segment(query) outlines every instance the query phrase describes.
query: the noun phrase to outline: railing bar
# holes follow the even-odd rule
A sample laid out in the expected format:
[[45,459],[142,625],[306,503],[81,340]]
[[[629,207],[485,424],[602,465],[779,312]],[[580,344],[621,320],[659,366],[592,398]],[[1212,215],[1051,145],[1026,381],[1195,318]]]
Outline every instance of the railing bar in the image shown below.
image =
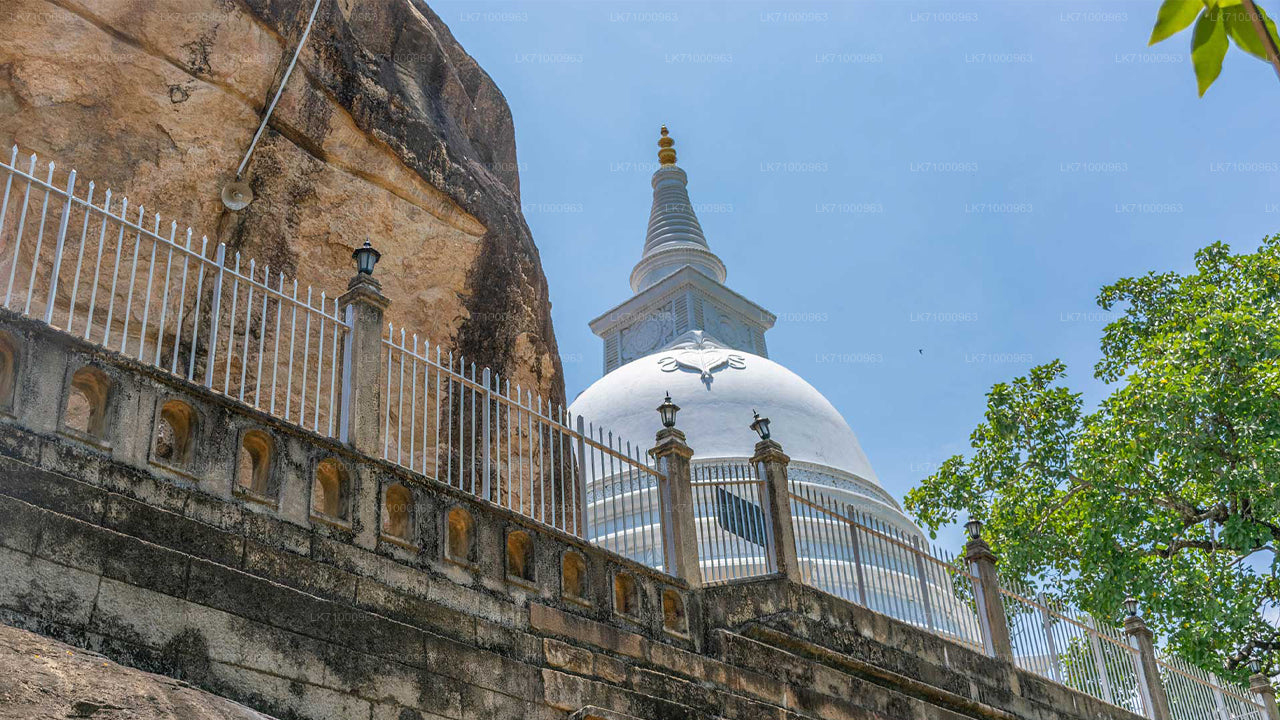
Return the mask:
[[[505,463],[502,448],[502,443],[504,435],[502,428],[503,422],[503,406],[501,399],[503,392],[503,379],[500,374],[495,373],[493,379],[493,391],[487,399],[490,404],[493,415],[490,421],[493,428],[490,442],[493,479],[492,496],[491,500],[500,506],[504,506],[502,487]],[[508,443],[511,438],[507,437]]]
[[323,396],[323,368],[326,318],[323,309],[327,303],[326,292],[322,291],[320,297],[319,306],[321,310],[319,324],[317,331],[317,348],[315,382],[315,391],[313,397],[314,407],[312,429],[318,433],[320,425],[319,421]]
[[[384,426],[382,436],[384,441],[383,458],[389,460],[390,421],[391,411],[390,397],[391,379],[391,366],[395,348],[393,343],[389,343],[385,350],[387,359],[386,372],[386,389],[382,402],[385,407],[384,418]],[[393,323],[388,322],[388,336],[394,336]]]
[[[304,334],[304,346],[302,350],[302,371],[300,387],[300,401],[298,419],[298,424],[305,427],[306,409],[307,379],[309,374],[310,354],[310,337],[313,305],[312,300],[313,287],[308,286],[306,304]],[[314,401],[318,402],[318,398]]]
[[[201,312],[200,311],[203,293],[203,279],[205,272],[204,264],[200,263],[197,276],[196,301],[192,317],[192,329],[191,352],[189,353],[188,364],[187,380],[194,383],[194,375],[196,356],[198,352],[198,335]],[[208,241],[207,236],[202,236],[201,254],[207,250]]]
[[435,389],[435,407],[436,411],[435,426],[434,451],[435,469],[434,476],[438,481],[440,477],[439,467],[440,459],[440,441],[441,405],[440,384],[442,372],[439,368],[439,362],[441,351],[439,344],[436,344],[437,365]]
[[[545,473],[546,459],[544,435],[543,430],[545,426],[542,420],[542,395],[536,395],[536,408],[535,423],[537,443],[537,500],[536,512],[533,516],[537,519],[545,518],[546,510],[546,490]],[[535,398],[530,391],[531,402],[535,402]]]
[[645,524],[643,532],[647,537],[648,553],[646,557],[646,564],[653,567],[661,566],[665,571],[670,572],[665,561],[665,540],[661,535],[662,519],[658,504],[659,485],[653,482],[639,469],[645,466],[642,449],[638,444],[633,447],[631,454],[638,483],[642,484],[642,495],[644,519]]
[[[405,353],[401,352],[397,356],[397,411],[396,432],[397,448],[396,463],[403,465],[403,446],[404,390]],[[406,337],[406,330],[402,327],[400,335],[400,347],[405,347]]]
[[[230,397],[230,370],[236,342],[236,319],[238,304],[239,283],[241,279],[240,270],[241,254],[237,251],[235,255],[235,264],[232,276],[231,306],[228,315],[228,328],[226,348],[226,360],[224,366],[224,383],[222,392]],[[306,427],[303,421],[298,423]]]
[[42,206],[37,233],[37,238],[32,261],[32,265],[26,299],[23,312],[24,315],[30,315],[31,300],[35,289],[35,278],[39,263],[39,258],[42,246],[43,233],[45,228],[50,193],[58,191],[51,184],[54,171],[54,163],[50,162],[48,166],[48,177],[42,202]]
[[529,408],[527,412],[529,425],[529,465],[530,469],[529,488],[529,516],[536,519],[541,509],[542,475],[541,448],[541,428],[540,411],[541,397],[537,396],[539,412],[533,410],[535,399],[532,389],[526,389],[526,395]]
[[[506,454],[506,480],[507,488],[505,498],[505,506],[509,508],[513,507],[513,490],[514,480],[513,457],[518,461],[518,455],[513,456],[512,437],[512,406],[507,403],[505,412],[506,424],[507,447]],[[511,392],[510,377],[506,381],[504,395],[509,397]],[[517,417],[516,429],[518,434],[519,425]]]
[[5,296],[4,307],[9,308],[17,267],[19,263],[22,240],[25,229],[26,219],[30,205],[29,201],[36,162],[36,156],[34,152],[30,157],[30,166],[27,184],[24,192],[15,239],[13,258]]
[[[52,320],[64,251],[66,233],[69,221],[75,182],[77,174],[74,168],[69,174],[55,244],[55,250],[44,319],[45,323],[52,325]],[[91,199],[92,188],[91,184],[90,195]],[[71,300],[74,304],[74,295]],[[35,269],[33,263],[33,274]]]
[[[94,312],[96,308],[96,299],[102,262],[106,230],[109,222],[105,216],[101,222],[97,253],[91,289],[91,294],[88,307],[86,309],[86,319],[83,338],[87,341],[90,337]],[[104,208],[108,208],[111,201],[112,192],[109,188],[104,195]]]
[[[259,342],[255,375],[254,408],[260,407],[261,400],[260,395],[263,374],[262,368],[265,352],[265,339],[267,332],[269,293],[262,292],[262,307],[259,322]],[[267,264],[264,268],[264,284],[269,284],[270,274],[270,268]]]
[[[276,311],[275,329],[273,341],[273,359],[271,367],[271,379],[269,405],[269,411],[273,416],[275,412],[277,389],[277,381],[279,362],[279,352],[282,315],[284,304],[277,300],[276,305]],[[281,270],[278,274],[278,285],[282,294],[283,290],[284,275]],[[264,295],[264,308],[268,296]]]
[[290,419],[294,354],[295,350],[297,305],[298,281],[295,277],[292,283],[292,296],[295,302],[291,307],[291,322],[289,336],[289,352],[286,379],[286,396],[284,410],[285,420]]
[[[468,442],[469,460],[467,466],[469,470],[469,475],[470,493],[476,496],[476,480],[477,470],[476,463],[477,455],[476,451],[477,419],[476,406],[477,392],[478,388],[472,387],[470,393],[470,411],[469,416],[464,406],[464,416],[469,417],[470,425],[470,434]],[[471,379],[474,383],[476,365],[474,360],[470,363],[471,371]],[[466,367],[464,364],[463,369],[465,374]]]
[[[624,554],[619,542],[618,527],[620,514],[619,509],[620,500],[615,479],[606,467],[606,458],[612,457],[600,452],[600,468],[604,486],[603,492],[608,499],[610,512],[608,525],[610,529],[609,535],[612,539],[610,549],[617,554]],[[598,435],[602,445],[605,437],[604,428],[596,428],[595,431]],[[613,491],[608,490],[613,486]]]
[[[17,173],[16,168],[18,148],[16,143],[12,148],[9,164],[3,167],[7,170],[3,198],[0,202],[0,237],[4,236],[3,232],[7,221],[7,215],[13,179]],[[12,285],[12,274],[17,262],[17,244],[15,244],[15,251],[9,284]],[[9,303],[6,295],[6,308]],[[21,239],[19,233],[16,239]],[[110,195],[108,189],[108,203]]]
[[[145,345],[147,337],[147,331],[149,319],[149,310],[152,291],[152,282],[154,274],[158,244],[153,239],[151,254],[148,265],[146,291],[143,303],[143,315],[141,325],[138,360],[143,361],[146,351]],[[160,216],[157,212],[154,216],[155,226],[157,233],[160,225]]]
[[[177,361],[181,346],[182,332],[186,317],[185,298],[189,265],[188,256],[182,255],[182,272],[179,292],[174,345],[171,354],[170,373],[178,375]],[[193,229],[188,226],[186,233],[186,250],[189,254],[193,238]]]
[[[247,283],[247,295],[245,308],[244,339],[242,346],[241,371],[238,386],[238,398],[240,402],[244,401],[248,362],[247,357],[251,336],[251,326],[254,288],[252,283]],[[256,259],[250,259],[248,272],[250,279],[255,275],[256,267]]]
[[[627,524],[628,536],[631,540],[632,558],[639,562],[643,562],[642,553],[645,536],[642,531],[644,520],[643,515],[644,511],[643,504],[644,497],[639,488],[633,465],[629,463],[619,463],[619,470],[629,488],[626,495],[629,499],[631,508],[628,512],[629,518]],[[625,448],[626,455],[630,455],[630,442],[617,437],[617,446],[620,451]]]
[[[446,378],[447,402],[446,406],[449,416],[448,421],[446,466],[447,470],[447,484],[452,485],[454,458],[453,428],[456,423],[461,434],[461,414],[455,415],[453,407],[453,393],[454,381],[450,373]],[[449,365],[452,369],[453,361],[453,355],[452,350],[448,354]],[[463,482],[459,479],[459,489]],[[461,464],[459,470],[461,474]]]
[[[466,491],[469,477],[468,467],[467,426],[468,417],[466,401],[469,384],[458,382],[458,389],[457,421],[458,429],[457,447],[458,461],[457,488]],[[465,355],[459,354],[458,361],[458,366],[461,376],[465,381],[466,365]]]
[[[73,280],[66,331],[74,335],[74,317],[77,303],[78,291],[82,270],[90,218],[92,214],[88,211],[93,208],[92,203],[95,190],[95,183],[90,180],[86,203],[88,207],[84,213],[75,273]],[[0,206],[0,237],[3,237],[3,226],[5,210],[7,203],[8,188],[6,183],[5,201]]]
[[161,301],[161,313],[157,328],[157,341],[154,365],[163,368],[162,361],[162,355],[165,324],[166,324],[170,281],[173,254],[172,247],[174,243],[172,238],[176,236],[176,221],[171,221],[171,234],[169,243],[170,249],[167,251],[165,273]]
[[[665,521],[662,517],[660,500],[661,484],[640,471],[639,476],[646,485],[646,498],[648,525],[648,531],[651,547],[655,549],[657,555],[652,555],[652,565],[662,567],[665,572],[672,572],[666,561],[666,549],[667,543],[663,531]],[[638,443],[635,448],[635,458],[638,466],[643,467],[649,463],[646,451]],[[693,540],[696,544],[696,532]]]
[[[416,449],[416,418],[417,396],[417,358],[416,354],[419,340],[416,332],[412,337],[414,353],[410,355],[411,367],[410,428],[410,447],[408,467],[413,468]],[[403,424],[403,418],[400,423]]]
[[[345,338],[347,330],[340,328],[340,324],[335,321],[330,323],[331,331],[330,356],[330,401],[327,409],[328,421],[328,433],[330,437],[335,437],[335,423],[337,407],[338,367],[338,341],[340,332]],[[331,298],[335,316],[340,313],[338,297]],[[345,329],[345,322],[341,326]]]
[[[132,302],[136,281],[136,274],[141,238],[141,232],[135,232],[135,237],[129,282],[129,290],[124,315],[121,344],[119,348],[120,353],[127,355],[127,343],[129,335],[128,329],[132,310]],[[140,226],[145,213],[144,206],[140,205],[138,225]]]
[[205,378],[205,386],[213,390],[217,364],[216,355],[221,323],[221,317],[226,274],[228,270],[226,266],[226,243],[219,243],[216,252],[216,264],[217,272],[214,278],[214,284],[211,291],[209,329],[210,341],[206,359]]
[[[759,519],[754,513],[750,513],[750,507],[757,506],[764,512],[764,506],[756,502],[754,497],[750,493],[742,492],[742,485],[736,481],[742,469],[740,465],[732,463],[725,466],[725,474],[728,476],[725,491],[739,499],[734,504],[738,507],[740,518],[739,525],[745,532],[755,527]],[[748,576],[748,562],[755,557],[754,545],[746,537],[740,536],[735,540],[739,548],[738,557],[735,563],[737,577],[744,578]]]

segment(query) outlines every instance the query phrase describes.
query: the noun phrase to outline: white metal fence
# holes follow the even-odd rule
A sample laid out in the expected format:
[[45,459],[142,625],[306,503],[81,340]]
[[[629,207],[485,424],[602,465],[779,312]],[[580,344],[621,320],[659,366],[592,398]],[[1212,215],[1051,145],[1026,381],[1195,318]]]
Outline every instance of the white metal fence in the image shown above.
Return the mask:
[[15,145],[7,162],[0,161],[4,195],[0,199],[0,281],[4,282],[4,306],[165,371],[203,385],[324,435],[336,435],[341,353],[337,352],[349,329],[337,312],[337,301],[308,289],[300,300],[298,283],[236,254],[228,258],[225,244],[210,248],[206,237],[196,244],[190,227],[180,234],[175,220],[165,227],[159,214],[97,189],[93,182],[79,188],[75,171],[60,177],[51,161],[40,174],[34,154],[22,169]]
[[[1013,580],[1001,579],[1001,590],[1016,662],[1022,668],[1139,714],[1146,713],[1136,665],[1136,651],[1114,623],[1098,620],[1060,602],[1035,593]],[[1248,691],[1172,656],[1158,659],[1172,717],[1176,720],[1237,720],[1262,717],[1263,707]]]
[[1167,692],[1171,714],[1177,720],[1265,720],[1265,710],[1259,699],[1250,692],[1173,656],[1163,655],[1157,661],[1160,667],[1162,680]]
[[704,583],[715,584],[775,572],[774,534],[769,520],[766,484],[748,461],[695,461],[691,469],[692,492],[700,562]]
[[905,533],[811,485],[791,481],[792,523],[804,582],[816,588],[925,629],[946,638],[981,650],[983,645],[974,598],[973,579],[966,568],[946,552]]
[[1001,592],[1016,664],[1022,668],[1138,714],[1144,713],[1135,652],[1114,623],[1100,621],[1063,604],[1034,593],[1013,580],[1001,578]]
[[441,349],[389,325],[383,344],[386,362],[383,439],[383,458],[415,471],[656,568],[663,567],[663,532],[657,485],[659,471],[647,457],[647,448],[622,440],[519,386]]

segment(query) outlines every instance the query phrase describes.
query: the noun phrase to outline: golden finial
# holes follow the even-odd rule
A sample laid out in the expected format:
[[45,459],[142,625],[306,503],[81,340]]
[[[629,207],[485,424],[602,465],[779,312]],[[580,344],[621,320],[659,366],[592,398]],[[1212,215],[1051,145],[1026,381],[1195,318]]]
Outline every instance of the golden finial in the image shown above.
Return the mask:
[[673,147],[675,142],[670,136],[667,128],[664,124],[661,128],[661,137],[657,144],[660,148],[658,155],[661,165],[665,166],[670,165],[675,165],[676,161],[676,152]]

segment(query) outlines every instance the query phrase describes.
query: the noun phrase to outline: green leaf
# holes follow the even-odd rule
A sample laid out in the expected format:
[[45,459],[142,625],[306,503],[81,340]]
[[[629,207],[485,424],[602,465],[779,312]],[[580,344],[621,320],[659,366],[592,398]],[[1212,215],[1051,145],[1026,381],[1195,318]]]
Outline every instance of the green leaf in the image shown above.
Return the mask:
[[1189,26],[1204,7],[1200,0],[1165,0],[1158,11],[1157,18],[1150,37],[1149,45],[1153,45],[1181,31]]
[[[1245,8],[1241,6],[1223,12],[1226,31],[1230,37],[1242,50],[1263,60],[1268,60],[1266,46],[1263,39],[1250,19]],[[1274,41],[1280,42],[1275,24],[1260,6],[1256,8],[1268,32]]]
[[1229,45],[1220,12],[1216,9],[1204,11],[1197,21],[1193,32],[1191,56],[1198,83],[1199,96],[1203,96],[1209,87],[1220,74],[1224,57]]

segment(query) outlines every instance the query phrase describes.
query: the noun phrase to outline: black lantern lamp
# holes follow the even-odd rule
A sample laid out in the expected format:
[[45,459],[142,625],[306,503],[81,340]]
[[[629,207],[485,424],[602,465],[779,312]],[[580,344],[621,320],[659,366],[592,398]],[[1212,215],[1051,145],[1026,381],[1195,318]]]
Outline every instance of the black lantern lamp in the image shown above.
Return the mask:
[[380,258],[380,252],[373,248],[370,242],[366,240],[361,247],[355,250],[352,255],[356,262],[359,274],[372,275],[376,264]]
[[661,417],[662,425],[666,428],[674,428],[676,421],[676,415],[680,408],[672,402],[671,396],[667,393],[663,403],[657,409]]
[[968,536],[971,540],[975,540],[979,539],[981,530],[983,523],[976,518],[972,517],[964,524],[964,527]]
[[1249,659],[1248,666],[1252,673],[1259,674],[1261,670],[1261,662],[1257,657]]
[[750,426],[751,429],[757,433],[762,440],[769,440],[771,436],[769,428],[770,420],[766,417],[761,417],[758,412],[753,410],[754,419]]
[[1136,617],[1138,613],[1138,609],[1139,603],[1137,599],[1129,595],[1123,602],[1124,609],[1129,617]]

